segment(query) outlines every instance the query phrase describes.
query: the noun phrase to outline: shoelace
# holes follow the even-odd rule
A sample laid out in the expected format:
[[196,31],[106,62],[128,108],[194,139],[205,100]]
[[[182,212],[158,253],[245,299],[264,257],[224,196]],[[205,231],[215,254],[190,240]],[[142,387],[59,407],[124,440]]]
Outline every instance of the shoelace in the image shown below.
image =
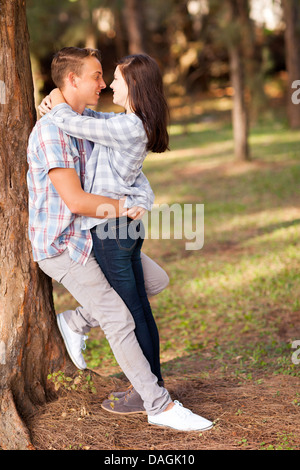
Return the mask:
[[182,418],[186,418],[192,413],[191,410],[188,409],[183,407],[182,402],[181,404],[178,400],[174,400],[175,405],[179,405],[173,408],[176,413]]
[[133,389],[135,388],[131,385],[126,392],[126,393],[124,397],[124,401],[128,401],[128,400],[133,393],[135,389]]
[[88,338],[88,336],[83,335],[81,338],[81,342],[80,346],[81,350],[85,350],[86,349],[86,345],[85,342]]

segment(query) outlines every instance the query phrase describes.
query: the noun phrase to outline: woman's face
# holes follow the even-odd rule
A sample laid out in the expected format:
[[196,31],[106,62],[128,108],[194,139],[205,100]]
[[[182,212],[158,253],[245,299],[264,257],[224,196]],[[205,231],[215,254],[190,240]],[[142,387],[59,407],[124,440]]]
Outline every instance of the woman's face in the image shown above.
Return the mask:
[[113,100],[114,104],[118,105],[124,108],[125,108],[126,112],[129,113],[133,111],[130,109],[128,93],[128,87],[119,67],[120,66],[117,66],[114,75],[114,79],[110,86],[110,87],[113,91]]

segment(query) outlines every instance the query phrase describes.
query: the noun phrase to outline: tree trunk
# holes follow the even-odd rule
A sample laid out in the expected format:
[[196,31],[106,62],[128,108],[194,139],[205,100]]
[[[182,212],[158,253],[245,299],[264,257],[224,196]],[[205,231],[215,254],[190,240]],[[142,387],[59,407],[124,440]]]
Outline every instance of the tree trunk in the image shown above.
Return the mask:
[[27,233],[28,227],[27,194],[26,175],[27,169],[26,150],[28,137],[36,118],[34,106],[32,78],[28,47],[29,38],[27,28],[25,0],[0,0],[0,83],[4,83],[5,95],[0,104],[0,259],[1,266],[0,273],[0,449],[31,449],[30,435],[26,426],[26,417],[36,411],[37,407],[53,397],[52,387],[47,382],[47,375],[49,371],[61,369],[68,361],[62,341],[55,322],[51,280],[42,273],[32,259],[31,248]]
[[299,30],[300,26],[300,8],[298,0],[283,0],[283,7],[285,23],[286,23],[285,34],[286,65],[288,73],[288,90],[287,113],[290,127],[293,129],[300,129],[300,106],[292,101],[291,96],[293,92],[292,86],[293,82],[300,79],[300,34]]
[[249,112],[254,120],[258,118],[261,113],[267,108],[267,102],[264,87],[264,78],[263,74],[261,53],[258,52],[257,47],[254,21],[250,17],[250,9],[249,5],[251,0],[239,0],[239,20],[241,32],[241,43],[244,66],[245,84],[249,97],[248,101],[249,105]]
[[94,11],[92,6],[88,0],[81,0],[80,5],[81,14],[83,18],[85,18],[86,27],[85,36],[85,43],[84,47],[89,48],[96,49],[97,47],[97,38],[98,34],[97,25],[95,24],[94,17]]
[[229,8],[229,28],[233,28],[233,33],[231,32],[228,39],[228,47],[230,67],[230,73],[231,81],[234,91],[233,106],[233,110],[232,114],[235,152],[236,159],[241,160],[250,160],[248,140],[248,112],[245,97],[244,68],[243,57],[243,53],[241,45],[241,27],[239,23],[239,0],[226,0]]
[[112,3],[113,12],[114,16],[115,26],[117,33],[114,39],[115,39],[116,54],[118,58],[123,57],[127,54],[127,28],[123,21],[122,20],[122,13],[120,9],[117,4],[116,0],[113,0]]
[[136,54],[146,52],[145,39],[144,9],[144,0],[125,0],[125,20],[127,27],[128,38],[129,44],[129,54]]
[[241,53],[238,46],[232,45],[229,49],[231,82],[234,90],[233,105],[232,118],[234,138],[235,156],[237,160],[250,160],[248,141],[248,114],[244,96],[244,88],[243,69]]

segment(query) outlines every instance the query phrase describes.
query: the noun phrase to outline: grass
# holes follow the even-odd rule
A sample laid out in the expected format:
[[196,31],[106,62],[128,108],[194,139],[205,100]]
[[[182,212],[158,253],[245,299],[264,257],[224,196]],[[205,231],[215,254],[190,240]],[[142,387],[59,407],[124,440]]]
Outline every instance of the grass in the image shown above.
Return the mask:
[[[164,267],[170,278],[170,286],[151,301],[160,333],[162,367],[166,380],[171,386],[193,384],[196,391],[200,382],[210,388],[210,393],[222,383],[222,390],[228,394],[222,402],[222,392],[211,400],[211,414],[219,417],[219,431],[205,441],[206,448],[232,448],[268,450],[299,449],[299,394],[295,386],[299,385],[300,365],[292,362],[292,342],[300,339],[299,315],[300,311],[300,285],[299,278],[300,256],[300,180],[299,131],[291,131],[287,126],[282,108],[273,107],[267,117],[251,127],[249,140],[252,160],[248,162],[238,162],[234,160],[228,99],[194,101],[190,106],[174,103],[171,128],[171,151],[162,155],[150,155],[143,166],[156,195],[156,204],[204,204],[204,247],[200,250],[185,250],[185,240],[145,240],[144,251]],[[89,366],[103,376],[122,377],[105,338],[100,330],[93,330],[85,356]],[[54,296],[57,312],[77,304],[55,283]],[[281,415],[271,435],[265,423],[276,422],[276,403],[285,403],[286,417],[291,413],[294,425],[283,423]],[[226,443],[220,444],[221,424],[230,413],[231,426],[238,422]],[[201,442],[195,447],[190,441],[185,448],[201,448]]]

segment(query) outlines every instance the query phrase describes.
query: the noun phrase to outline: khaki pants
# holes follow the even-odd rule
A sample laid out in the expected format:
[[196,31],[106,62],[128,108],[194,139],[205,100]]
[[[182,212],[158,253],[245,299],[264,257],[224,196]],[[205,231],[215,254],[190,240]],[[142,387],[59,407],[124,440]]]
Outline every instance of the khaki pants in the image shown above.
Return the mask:
[[[41,269],[49,276],[64,286],[81,306],[74,311],[64,314],[65,319],[71,329],[80,334],[85,334],[93,327],[101,326],[119,365],[130,382],[143,399],[145,409],[149,415],[154,415],[163,411],[171,401],[168,391],[158,385],[156,376],[152,374],[149,364],[144,356],[134,333],[135,325],[131,314],[121,299],[108,283],[92,253],[84,267],[71,259],[67,249],[61,255],[43,260],[38,263]],[[146,290],[149,296],[156,294],[165,288],[168,283],[168,276],[157,264],[144,254],[142,254],[142,260]]]

